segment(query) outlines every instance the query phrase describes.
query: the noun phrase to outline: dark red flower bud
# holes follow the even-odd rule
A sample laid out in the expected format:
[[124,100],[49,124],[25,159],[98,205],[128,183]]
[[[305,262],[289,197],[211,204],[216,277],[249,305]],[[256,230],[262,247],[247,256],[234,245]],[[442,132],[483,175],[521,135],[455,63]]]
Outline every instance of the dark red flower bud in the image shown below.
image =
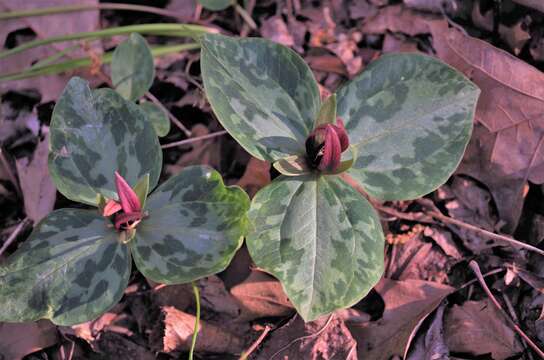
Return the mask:
[[342,120],[338,119],[338,125],[329,124],[325,124],[318,127],[311,133],[306,141],[306,149],[308,164],[311,168],[317,169],[321,171],[334,172],[340,164],[341,160],[341,153],[349,147],[349,139],[345,130]]
[[116,171],[114,176],[116,177],[115,181],[120,203],[122,208],[125,213],[135,213],[141,211],[141,204],[139,199],[137,195],[134,191],[122,176]]

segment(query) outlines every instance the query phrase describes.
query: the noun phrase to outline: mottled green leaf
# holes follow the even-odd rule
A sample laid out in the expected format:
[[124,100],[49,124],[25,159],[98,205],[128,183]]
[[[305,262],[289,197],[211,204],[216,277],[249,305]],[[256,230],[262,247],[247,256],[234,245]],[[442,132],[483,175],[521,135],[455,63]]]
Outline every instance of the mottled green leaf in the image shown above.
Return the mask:
[[221,123],[240,144],[244,148],[255,157],[272,162],[291,155],[305,155],[304,142],[312,129],[320,107],[320,99],[317,85],[310,69],[296,53],[285,47],[264,39],[237,39],[215,34],[207,34],[202,38],[201,57],[201,70],[207,97],[215,114]]
[[273,163],[273,167],[279,172],[284,175],[289,176],[298,176],[308,174],[313,171],[308,167],[306,157],[297,155],[293,155],[286,158],[281,159]]
[[234,0],[198,0],[198,1],[202,6],[208,10],[215,11],[220,11],[225,9],[232,5],[236,1]]
[[307,322],[337,309],[352,306],[366,295],[379,279],[383,271],[383,259],[384,239],[378,216],[367,200],[336,176],[324,176],[308,175],[297,177],[280,177],[259,192],[253,200],[249,214],[251,229],[246,241],[250,254],[256,265],[271,273],[279,279],[291,301],[301,315]]
[[225,187],[219,173],[208,167],[196,166],[186,168],[180,173],[159,186],[149,197],[145,209],[149,214],[137,228],[136,236],[130,243],[135,264],[144,275],[154,281],[167,284],[184,283],[222,271],[230,262],[236,251],[241,245],[247,225],[246,213],[249,207],[248,195],[238,187]]
[[156,135],[144,113],[137,105],[126,100],[111,89],[100,89],[92,92],[87,82],[80,78],[71,78],[54,109],[51,122],[50,139],[49,170],[53,180],[59,191],[72,200],[94,205],[98,203],[98,193],[108,198],[116,198],[114,179],[115,169],[133,186],[147,172],[150,176],[150,189],[157,184],[162,165],[162,152]]
[[320,110],[315,122],[314,129],[321,125],[330,124],[336,124],[336,119],[337,103],[336,94],[333,94],[327,98],[323,103]]
[[131,262],[128,247],[119,243],[117,233],[108,225],[108,221],[93,210],[63,209],[52,213],[37,226],[27,241],[0,268],[0,321],[21,322],[47,318],[60,325],[71,325],[95,319],[114,305],[120,300],[129,281]]
[[357,158],[349,173],[362,184],[370,195],[385,200],[414,199],[432,191],[447,180],[460,161],[471,134],[474,111],[480,90],[459,72],[434,58],[417,54],[397,54],[383,56],[369,65],[366,70],[337,92],[338,114],[344,121],[351,145],[355,147]]
[[151,123],[156,132],[157,136],[161,137],[165,136],[169,133],[170,129],[170,122],[168,117],[166,113],[158,106],[150,102],[144,102],[139,105],[146,114],[148,119]]
[[112,55],[111,72],[112,83],[115,88],[125,99],[134,101],[138,99],[148,91],[152,84],[154,77],[154,69],[153,56],[149,47],[145,39],[139,33],[132,33],[129,38],[117,46]]

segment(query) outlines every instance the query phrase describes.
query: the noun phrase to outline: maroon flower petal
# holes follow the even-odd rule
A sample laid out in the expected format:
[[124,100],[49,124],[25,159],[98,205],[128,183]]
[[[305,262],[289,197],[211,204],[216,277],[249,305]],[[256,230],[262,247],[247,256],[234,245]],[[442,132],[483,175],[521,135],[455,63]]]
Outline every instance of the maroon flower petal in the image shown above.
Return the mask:
[[122,176],[116,171],[115,174],[116,179],[115,180],[118,194],[122,209],[126,214],[132,213],[141,212],[141,204],[139,199],[137,195],[134,191]]
[[103,210],[102,216],[107,217],[108,217],[122,210],[122,208],[121,204],[116,201],[112,199],[111,199],[109,200],[108,200]]
[[344,124],[341,118],[337,118],[337,125],[334,126],[335,129],[339,139],[341,147],[341,152],[344,152],[349,146],[349,138],[345,129]]
[[323,155],[319,164],[318,169],[322,171],[335,171],[338,167],[340,163],[341,159],[341,144],[336,130],[334,125],[327,124],[325,128],[325,139],[323,149],[322,148]]

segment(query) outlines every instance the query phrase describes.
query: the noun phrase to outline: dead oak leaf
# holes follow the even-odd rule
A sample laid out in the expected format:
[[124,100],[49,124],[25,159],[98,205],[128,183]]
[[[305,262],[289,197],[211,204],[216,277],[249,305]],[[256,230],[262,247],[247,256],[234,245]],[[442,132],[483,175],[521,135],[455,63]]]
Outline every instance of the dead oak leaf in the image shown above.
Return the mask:
[[[476,111],[476,120],[486,128],[476,130],[464,162],[459,171],[474,177],[488,186],[493,194],[502,219],[507,221],[507,231],[513,231],[518,222],[521,210],[520,199],[523,194],[523,186],[526,180],[539,184],[544,183],[544,74],[533,67],[511,55],[481,40],[468,36],[440,21],[428,21],[433,38],[433,44],[439,58],[461,71],[476,83],[482,90]],[[514,191],[504,188],[505,182],[514,187]]]
[[56,198],[56,188],[53,183],[48,171],[48,143],[48,135],[43,140],[39,142],[30,161],[28,158],[17,159],[16,165],[19,181],[24,198],[24,206],[26,215],[35,223],[37,223],[53,210]]
[[413,332],[420,322],[424,318],[434,310],[446,296],[454,291],[453,287],[433,282],[418,280],[409,280],[399,281],[383,278],[375,288],[385,302],[385,308],[382,318],[376,321],[361,324],[347,325],[358,343],[358,354],[362,359],[387,360],[394,355],[403,355]]
[[279,282],[271,276],[261,271],[253,270],[247,279],[241,283],[233,287],[230,291],[232,295],[241,304],[241,313],[237,321],[248,321],[264,317],[272,317],[285,316],[290,314],[294,311],[293,307]]
[[308,360],[337,359],[356,360],[357,356],[356,343],[347,327],[342,319],[334,314],[330,314],[315,321],[306,323],[298,316],[297,316],[280,329],[274,331],[261,352],[254,358],[257,360],[304,359]]
[[36,322],[14,323],[0,323],[0,358],[18,360],[29,354],[51,346],[56,344],[58,340],[58,334],[55,326],[49,320],[40,320]]
[[514,331],[507,325],[502,316],[488,299],[480,301],[468,301],[461,305],[454,305],[446,315],[445,326],[445,337],[447,345],[451,351],[456,352],[469,353],[475,355],[491,354],[492,358],[496,360],[508,359],[524,350],[517,339]]

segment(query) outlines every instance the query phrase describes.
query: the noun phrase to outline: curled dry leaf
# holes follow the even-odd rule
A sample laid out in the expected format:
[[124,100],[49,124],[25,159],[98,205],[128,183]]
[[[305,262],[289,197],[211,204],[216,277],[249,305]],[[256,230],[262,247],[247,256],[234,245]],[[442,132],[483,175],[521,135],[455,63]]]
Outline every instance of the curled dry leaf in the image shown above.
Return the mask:
[[[158,335],[161,339],[158,351],[169,352],[187,351],[190,346],[194,328],[195,318],[193,315],[180,311],[173,307],[162,307],[163,320],[157,326],[154,337]],[[199,331],[195,351],[199,352],[239,354],[243,349],[243,344],[242,339],[228,332],[221,327],[209,324],[204,321],[200,321]]]
[[439,58],[463,72],[483,90],[477,105],[476,118],[485,128],[476,129],[469,148],[459,172],[473,176],[489,187],[495,199],[501,218],[507,221],[507,231],[513,231],[517,224],[521,211],[524,184],[527,180],[539,184],[544,182],[544,102],[544,74],[533,67],[511,55],[481,40],[468,36],[453,28],[449,28],[445,22],[433,21],[428,22],[433,38],[433,44]]
[[518,341],[515,333],[506,323],[503,319],[503,315],[497,311],[496,307],[487,299],[480,301],[468,301],[461,305],[454,305],[447,314],[445,324],[446,343],[452,352],[456,352],[469,353],[475,355],[491,354],[492,358],[496,360],[506,359],[514,356],[520,353],[523,349],[522,345]]
[[444,335],[443,322],[444,312],[446,308],[446,303],[444,300],[432,317],[432,321],[425,331],[420,331],[413,346],[409,347],[412,349],[406,349],[406,354],[404,358],[408,360],[449,360],[449,350],[445,342]]
[[285,316],[293,313],[294,309],[283,290],[281,284],[271,276],[261,271],[254,270],[245,281],[235,286],[231,290],[232,296],[237,299],[241,306],[241,313],[237,321],[250,321],[259,318],[266,317]]
[[29,354],[51,346],[56,344],[58,340],[58,336],[56,328],[49,320],[41,320],[37,322],[17,323],[0,323],[0,359],[6,359],[18,360]]
[[24,206],[26,215],[35,223],[39,222],[43,218],[53,210],[56,198],[56,189],[52,181],[48,171],[48,150],[49,142],[47,135],[43,140],[38,143],[31,160],[27,158],[17,159],[16,164],[19,181],[24,198]]
[[273,332],[270,338],[266,343],[263,350],[254,359],[259,360],[302,359],[309,360],[336,359],[357,360],[357,354],[356,343],[347,327],[340,318],[333,314],[329,316],[325,316],[315,321],[305,323],[298,315],[283,327]]
[[368,323],[347,325],[358,343],[358,354],[362,359],[387,360],[394,355],[403,355],[407,346],[412,333],[421,320],[434,310],[447,295],[454,291],[452,287],[437,283],[419,280],[412,280],[396,281],[383,278],[375,288],[385,302],[385,309],[381,319]]

